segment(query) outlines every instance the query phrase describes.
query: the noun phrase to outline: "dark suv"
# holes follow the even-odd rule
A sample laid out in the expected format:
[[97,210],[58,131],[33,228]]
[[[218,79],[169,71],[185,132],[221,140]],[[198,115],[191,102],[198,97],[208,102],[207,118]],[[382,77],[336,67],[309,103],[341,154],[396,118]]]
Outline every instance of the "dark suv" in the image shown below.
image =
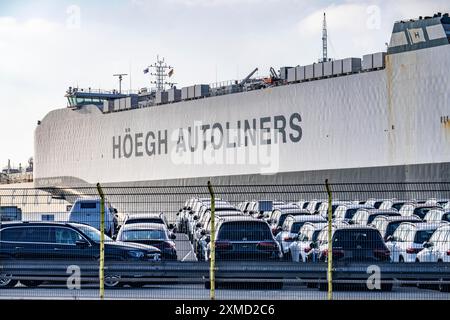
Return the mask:
[[[335,261],[362,262],[372,261],[371,262],[383,261],[390,262],[390,252],[383,240],[382,236],[378,230],[372,227],[365,227],[354,225],[356,226],[347,226],[339,228],[333,231],[332,241],[333,259]],[[324,238],[319,240],[317,245],[319,250],[319,261],[327,261],[328,251],[328,244],[326,238]]]
[[272,234],[268,224],[264,221],[252,217],[245,216],[241,217],[236,217],[222,218],[217,227],[215,246],[215,256],[217,260],[267,260],[274,259],[276,260],[281,258],[281,249]]
[[[20,260],[51,261],[94,261],[99,259],[100,253],[100,231],[90,226],[73,223],[41,222],[23,222],[21,223],[3,223],[0,227],[0,260]],[[109,261],[159,261],[161,257],[161,251],[153,246],[115,242],[105,235],[105,259]],[[13,287],[18,281],[0,277],[0,287]],[[21,281],[22,284],[33,286],[39,285],[38,281]],[[117,286],[119,282],[110,282],[105,275],[105,286]]]

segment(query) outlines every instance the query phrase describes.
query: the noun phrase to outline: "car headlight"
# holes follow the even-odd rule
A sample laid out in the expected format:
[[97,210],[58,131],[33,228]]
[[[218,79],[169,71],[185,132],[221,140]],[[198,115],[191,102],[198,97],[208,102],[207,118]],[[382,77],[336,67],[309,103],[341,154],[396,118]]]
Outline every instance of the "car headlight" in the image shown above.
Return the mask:
[[145,254],[143,252],[139,251],[128,251],[128,253],[131,257],[139,259],[143,257],[144,257]]

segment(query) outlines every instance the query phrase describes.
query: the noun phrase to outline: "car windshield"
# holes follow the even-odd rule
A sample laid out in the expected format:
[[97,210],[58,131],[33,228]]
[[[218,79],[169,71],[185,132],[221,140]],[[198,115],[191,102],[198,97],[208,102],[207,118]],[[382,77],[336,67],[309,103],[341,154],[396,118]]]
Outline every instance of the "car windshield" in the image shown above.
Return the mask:
[[376,230],[337,230],[333,238],[333,247],[337,247],[350,250],[357,249],[370,249],[379,247],[383,247],[383,242],[378,231]]
[[394,233],[402,222],[403,221],[398,221],[400,222],[392,222],[388,224],[385,234],[385,238],[386,237],[393,235]]
[[345,214],[345,218],[348,219],[352,219],[355,214],[358,210],[359,209],[347,209]]
[[392,205],[392,208],[394,208],[398,210],[400,210],[404,204],[405,203],[396,203]]
[[435,230],[434,229],[432,230],[420,230],[416,232],[414,239],[414,243],[422,244],[429,241]]
[[303,225],[304,225],[304,222],[296,222],[295,224],[294,222],[291,228],[291,231],[289,232],[294,233],[298,233]]
[[127,219],[126,224],[130,224],[147,223],[151,223],[164,224],[163,220],[160,218],[132,218],[128,220]]
[[266,224],[259,222],[255,222],[250,221],[246,222],[232,222],[224,223],[220,228],[218,235],[218,240],[241,241],[256,241],[273,240],[273,238],[269,228]]
[[[98,230],[92,227],[85,225],[77,225],[79,224],[75,225],[78,229],[90,239],[95,242],[98,243],[100,242],[101,232]],[[109,238],[105,233],[104,237],[105,241],[114,241],[110,238]]]
[[145,240],[167,240],[166,232],[163,230],[128,230],[124,232],[123,233],[120,240],[124,241]]

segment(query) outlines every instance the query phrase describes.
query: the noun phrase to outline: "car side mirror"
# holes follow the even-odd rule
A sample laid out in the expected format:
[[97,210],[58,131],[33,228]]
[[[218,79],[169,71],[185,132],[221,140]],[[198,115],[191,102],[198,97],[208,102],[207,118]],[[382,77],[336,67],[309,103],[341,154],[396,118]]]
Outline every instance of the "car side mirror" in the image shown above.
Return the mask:
[[201,230],[200,234],[203,236],[207,235],[206,234],[206,230]]
[[211,241],[210,236],[208,236],[205,238],[205,242],[208,243]]
[[170,236],[171,241],[172,240],[175,240],[176,239],[176,235],[172,233]]
[[170,229],[174,229],[175,225],[174,227],[174,224],[169,224],[168,227]]
[[424,242],[423,245],[424,248],[429,248],[433,246],[434,244],[431,242]]
[[181,209],[177,212],[181,213],[183,210],[184,209]]
[[397,241],[397,238],[395,236],[391,235],[389,236],[388,237],[386,241],[389,242]]
[[197,223],[196,226],[196,228],[200,228],[202,226],[201,223]]
[[87,240],[83,239],[81,240],[77,240],[76,242],[76,246],[81,247],[87,247],[89,246],[89,242]]
[[198,219],[198,216],[194,216],[193,219],[195,221],[199,220]]
[[348,223],[351,225],[354,225],[355,223],[355,221],[351,220],[350,219]]

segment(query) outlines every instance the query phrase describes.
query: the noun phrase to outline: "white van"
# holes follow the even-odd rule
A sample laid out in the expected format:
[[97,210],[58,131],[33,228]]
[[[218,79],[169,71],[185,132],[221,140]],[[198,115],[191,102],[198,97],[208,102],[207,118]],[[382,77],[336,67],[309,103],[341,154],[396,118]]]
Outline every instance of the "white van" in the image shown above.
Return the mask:
[[[100,231],[100,206],[101,206],[99,198],[81,198],[76,200],[71,209],[69,215],[69,222],[80,223],[90,225]],[[105,204],[105,233],[111,237],[114,235],[117,226],[116,209],[113,208],[110,203],[106,201]]]

